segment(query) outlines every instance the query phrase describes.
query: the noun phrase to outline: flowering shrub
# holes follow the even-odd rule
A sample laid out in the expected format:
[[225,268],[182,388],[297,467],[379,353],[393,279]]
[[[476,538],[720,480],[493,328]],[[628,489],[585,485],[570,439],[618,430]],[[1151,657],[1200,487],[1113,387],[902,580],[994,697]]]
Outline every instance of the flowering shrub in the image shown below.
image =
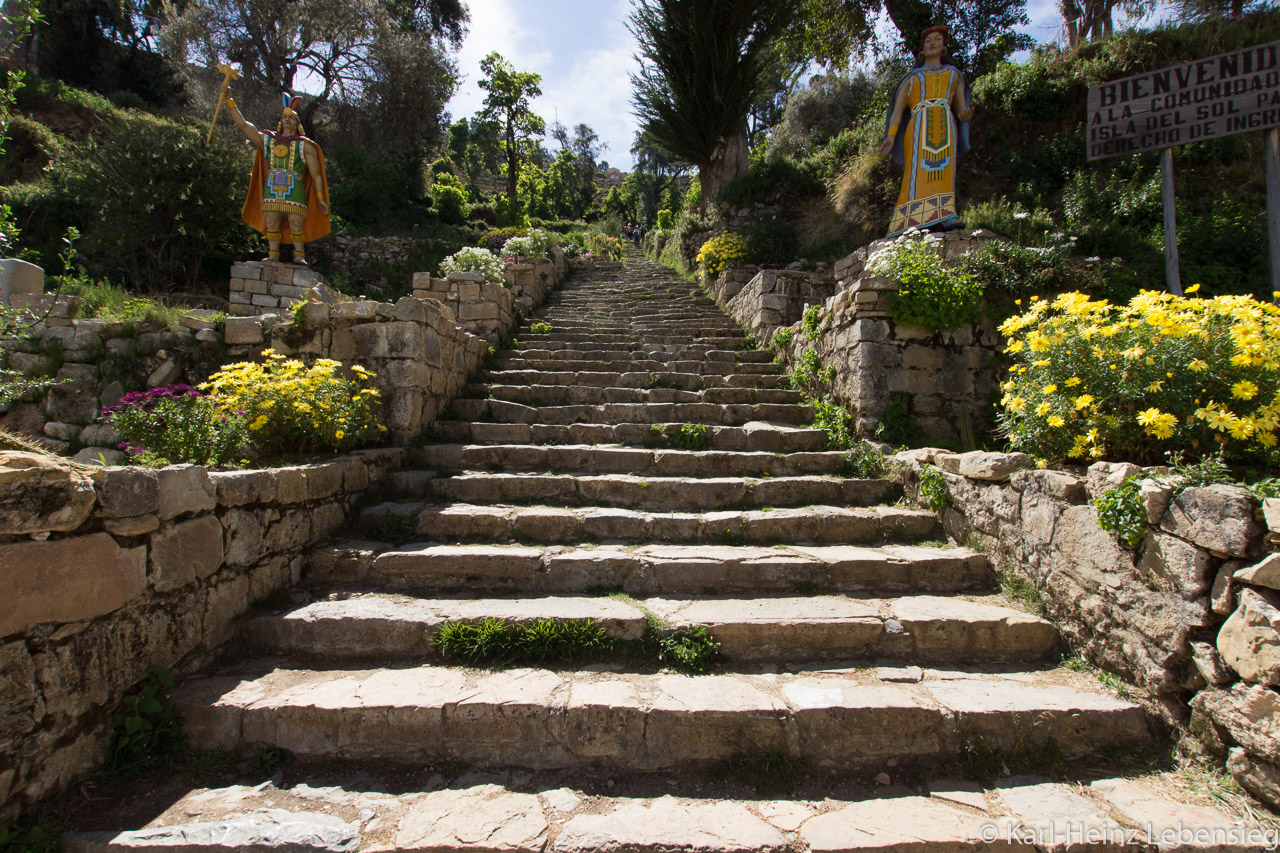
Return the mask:
[[124,395],[118,405],[102,408],[102,417],[125,439],[119,446],[140,464],[159,467],[169,464],[225,465],[239,460],[246,437],[245,421],[242,412],[225,408],[216,400],[187,385],[172,385]]
[[895,280],[900,287],[889,301],[889,311],[895,321],[902,324],[918,326],[934,331],[951,329],[978,319],[982,308],[983,287],[974,276],[959,267],[947,265],[942,258],[940,237],[912,232],[899,237],[891,244],[879,250],[868,259],[867,268],[877,275]]
[[447,276],[451,272],[480,272],[488,282],[498,283],[502,281],[503,266],[501,261],[491,252],[487,249],[475,247],[466,247],[443,259],[440,264],[440,272],[442,276]]
[[1222,296],[1208,300],[1144,291],[1125,306],[1090,300],[1081,293],[1065,293],[1051,302],[1032,300],[1031,310],[1007,319],[999,328],[1011,341],[1006,351],[1014,357],[1009,380],[1004,383],[1000,423],[1014,447],[1048,460],[1109,458],[1151,463],[1172,452],[1199,457],[1222,450],[1231,458],[1246,459],[1276,446],[1280,416],[1280,308],[1245,296]]
[[623,258],[623,247],[621,239],[602,233],[596,233],[589,236],[586,241],[589,252],[598,257],[606,257],[612,260],[619,261]]
[[320,358],[311,368],[266,349],[267,361],[260,363],[242,362],[226,366],[199,387],[212,391],[217,397],[220,410],[244,412],[250,443],[268,455],[326,450],[340,451],[363,445],[386,429],[377,422],[376,411],[379,404],[379,393],[372,385],[373,374],[358,365],[351,368],[355,379],[348,379],[337,373],[341,365],[335,361]]
[[513,237],[506,242],[503,248],[505,254],[514,257],[521,256],[533,258],[544,258],[549,257],[552,244],[551,236],[545,231],[540,229],[531,229],[523,236]]
[[745,262],[748,255],[747,243],[742,237],[728,232],[724,232],[709,239],[703,243],[696,257],[696,262],[699,269],[707,278],[714,278],[726,269]]

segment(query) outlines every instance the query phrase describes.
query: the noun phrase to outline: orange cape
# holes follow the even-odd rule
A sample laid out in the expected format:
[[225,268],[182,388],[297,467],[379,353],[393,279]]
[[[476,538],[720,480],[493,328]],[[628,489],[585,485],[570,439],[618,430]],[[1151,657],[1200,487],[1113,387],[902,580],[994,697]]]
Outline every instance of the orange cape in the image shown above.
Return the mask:
[[[320,212],[318,203],[323,197],[324,203],[329,204],[327,175],[323,183],[323,195],[317,187],[309,168],[305,175],[303,184],[307,199],[307,212],[304,228],[305,241],[309,242],[323,237],[330,233],[330,214]],[[256,146],[251,180],[242,213],[243,219],[259,232],[265,234],[265,225],[262,207],[262,193],[267,167],[262,149]],[[304,141],[314,145],[321,175],[325,175],[325,167],[322,149],[313,141],[303,137]]]

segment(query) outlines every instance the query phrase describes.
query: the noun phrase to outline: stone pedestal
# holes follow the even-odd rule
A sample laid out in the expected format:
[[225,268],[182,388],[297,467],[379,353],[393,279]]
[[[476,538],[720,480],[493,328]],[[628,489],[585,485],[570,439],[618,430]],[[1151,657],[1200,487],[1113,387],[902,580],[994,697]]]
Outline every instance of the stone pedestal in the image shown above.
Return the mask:
[[44,283],[44,270],[38,266],[15,258],[0,259],[0,305],[10,306],[10,298],[13,294],[36,295],[43,293]]

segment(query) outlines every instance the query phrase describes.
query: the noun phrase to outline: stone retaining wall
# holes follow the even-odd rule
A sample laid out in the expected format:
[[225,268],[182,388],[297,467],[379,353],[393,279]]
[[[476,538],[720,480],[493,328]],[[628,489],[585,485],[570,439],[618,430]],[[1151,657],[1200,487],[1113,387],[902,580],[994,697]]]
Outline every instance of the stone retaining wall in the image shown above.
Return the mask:
[[[1137,685],[1147,706],[1173,728],[1191,732],[1224,759],[1240,783],[1273,806],[1280,806],[1280,627],[1280,509],[1280,499],[1261,503],[1244,488],[1223,484],[1177,489],[1162,477],[1164,470],[1101,462],[1081,471],[1036,470],[1026,455],[925,449],[902,452],[896,458],[908,466],[908,492],[918,498],[920,466],[931,463],[943,472],[949,499],[941,518],[950,537],[988,552],[997,572],[1031,583],[1069,643],[1093,664]],[[1131,476],[1140,478],[1149,531],[1137,548],[1131,549],[1097,525],[1096,498]]]
[[401,462],[402,450],[360,451],[327,463],[268,470],[212,472],[197,466],[175,466],[158,470],[124,467],[86,469],[55,458],[16,452],[0,452],[0,576],[5,590],[0,609],[0,815],[13,815],[20,805],[51,796],[101,763],[110,739],[112,710],[154,665],[187,672],[210,661],[217,649],[231,638],[235,621],[256,602],[298,581],[308,549],[343,526],[357,496]]
[[229,314],[236,316],[249,316],[290,311],[296,304],[307,301],[309,291],[317,285],[326,283],[323,276],[307,267],[274,262],[242,262],[232,266],[229,284]]
[[95,319],[78,320],[51,315],[19,337],[0,340],[6,368],[31,376],[51,376],[62,384],[12,405],[0,419],[0,427],[42,438],[50,449],[63,454],[75,454],[76,461],[118,463],[124,455],[115,448],[121,439],[108,425],[96,423],[101,407],[114,405],[128,391],[178,383],[197,384],[224,362],[226,353],[213,311],[194,311],[181,319],[181,328],[171,331],[140,322],[106,322]]
[[[1005,344],[990,319],[938,333],[892,321],[884,296],[897,290],[897,283],[867,272],[868,259],[893,241],[878,240],[837,262],[834,279],[823,274],[784,270],[759,270],[743,283],[744,271],[729,270],[707,286],[713,298],[763,346],[768,346],[779,330],[790,328],[794,336],[780,354],[794,366],[806,349],[813,349],[823,363],[836,371],[831,391],[855,412],[858,435],[874,438],[895,395],[905,395],[906,415],[914,421],[922,437],[960,444],[966,435],[992,431],[989,400],[1000,380],[992,361]],[[998,237],[990,231],[954,231],[943,235],[939,249],[950,262]],[[807,305],[824,306],[822,332],[816,340],[807,339],[800,321]]]

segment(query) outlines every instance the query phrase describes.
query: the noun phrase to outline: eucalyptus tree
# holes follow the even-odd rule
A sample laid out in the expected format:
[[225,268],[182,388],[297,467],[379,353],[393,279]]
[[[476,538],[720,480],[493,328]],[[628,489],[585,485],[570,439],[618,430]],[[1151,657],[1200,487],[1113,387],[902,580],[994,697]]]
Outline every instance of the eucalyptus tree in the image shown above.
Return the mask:
[[769,84],[778,41],[798,19],[802,0],[636,0],[628,25],[639,45],[640,72],[632,75],[634,107],[644,135],[663,150],[698,167],[703,203],[714,199],[725,186],[747,170],[748,138],[747,117]]

